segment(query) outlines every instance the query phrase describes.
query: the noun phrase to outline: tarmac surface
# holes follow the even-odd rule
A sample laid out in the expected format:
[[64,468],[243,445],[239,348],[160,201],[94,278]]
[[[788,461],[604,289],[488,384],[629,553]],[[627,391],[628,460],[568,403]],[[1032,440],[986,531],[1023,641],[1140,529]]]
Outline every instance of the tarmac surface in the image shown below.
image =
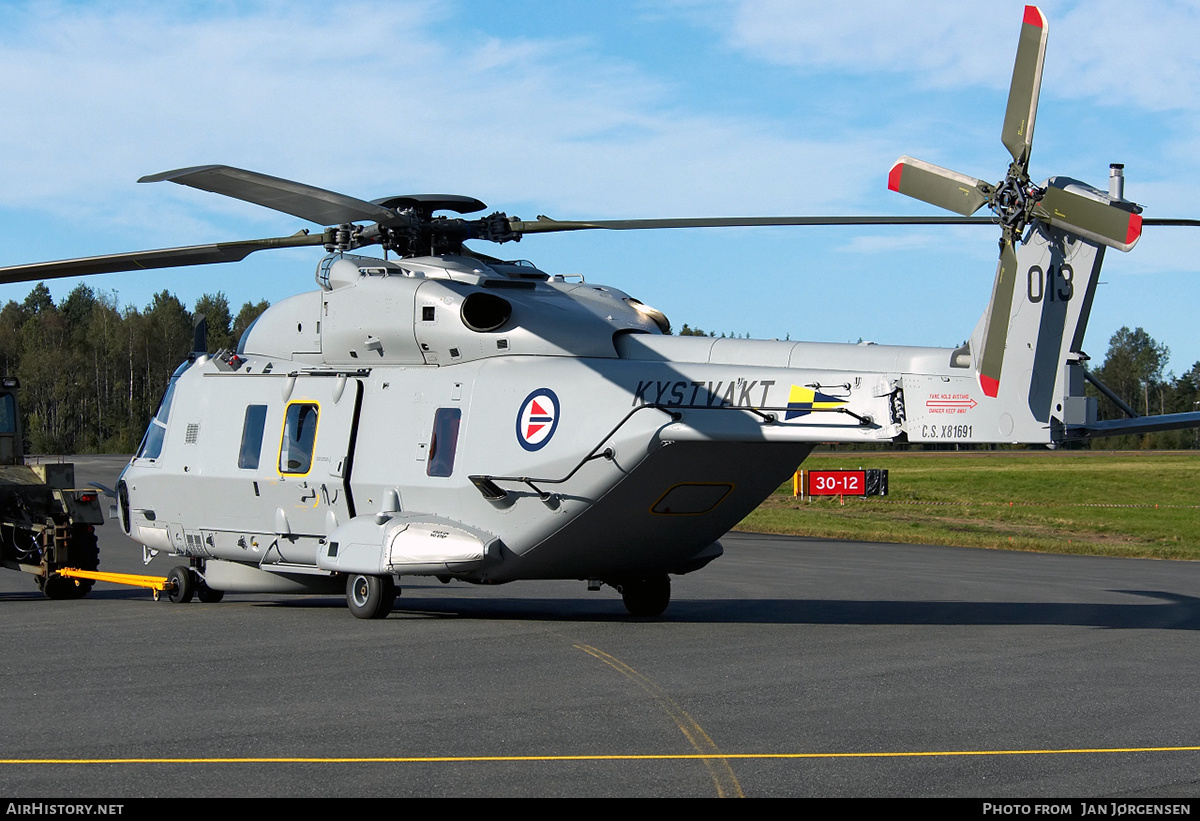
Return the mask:
[[[958,548],[835,542],[731,533],[724,556],[702,571],[675,579],[671,606],[660,620],[630,618],[612,589],[589,593],[582,582],[520,582],[494,588],[411,579],[388,620],[354,620],[341,597],[229,595],[220,604],[154,602],[150,592],[101,582],[83,601],[50,601],[26,574],[0,571],[0,786],[7,797],[106,798],[157,796],[887,796],[1159,798],[1200,796],[1200,563],[1044,555]],[[143,569],[140,550],[112,520],[100,529],[101,569],[164,576],[176,562],[162,556]],[[77,483],[114,484],[123,461],[112,457],[77,457]]]

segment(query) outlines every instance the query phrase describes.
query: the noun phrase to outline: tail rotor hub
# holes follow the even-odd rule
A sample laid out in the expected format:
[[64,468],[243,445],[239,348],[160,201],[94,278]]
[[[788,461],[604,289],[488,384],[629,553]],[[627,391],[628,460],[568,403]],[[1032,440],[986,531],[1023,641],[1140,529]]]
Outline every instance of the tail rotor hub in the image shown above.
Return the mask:
[[1002,225],[1013,230],[1017,234],[1021,233],[1031,217],[1033,208],[1040,199],[1037,195],[1039,190],[1030,184],[1027,175],[1019,172],[1014,169],[998,186],[991,202],[990,207],[998,217]]

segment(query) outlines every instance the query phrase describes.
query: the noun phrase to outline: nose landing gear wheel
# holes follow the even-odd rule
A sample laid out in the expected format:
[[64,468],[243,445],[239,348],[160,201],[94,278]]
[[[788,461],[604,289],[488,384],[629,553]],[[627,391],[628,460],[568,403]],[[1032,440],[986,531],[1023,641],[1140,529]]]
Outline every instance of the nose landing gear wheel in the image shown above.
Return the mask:
[[347,580],[347,604],[350,611],[358,619],[379,619],[386,618],[392,610],[396,594],[395,582],[393,576],[378,576],[363,574],[351,574]]
[[171,603],[186,603],[191,601],[196,591],[196,584],[189,567],[177,566],[170,571],[167,577],[169,591],[168,596]]

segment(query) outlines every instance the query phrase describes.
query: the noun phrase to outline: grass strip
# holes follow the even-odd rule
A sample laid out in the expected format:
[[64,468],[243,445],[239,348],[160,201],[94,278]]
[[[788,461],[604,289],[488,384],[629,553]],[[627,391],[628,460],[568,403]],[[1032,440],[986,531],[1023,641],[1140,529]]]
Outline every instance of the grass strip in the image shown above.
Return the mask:
[[793,498],[791,482],[781,487],[739,525],[738,530],[874,542],[921,543],[1048,552],[1174,559],[1200,559],[1200,452],[995,451],[987,452],[904,452],[862,451],[813,454],[802,466],[806,470],[879,468],[889,470],[888,497]]

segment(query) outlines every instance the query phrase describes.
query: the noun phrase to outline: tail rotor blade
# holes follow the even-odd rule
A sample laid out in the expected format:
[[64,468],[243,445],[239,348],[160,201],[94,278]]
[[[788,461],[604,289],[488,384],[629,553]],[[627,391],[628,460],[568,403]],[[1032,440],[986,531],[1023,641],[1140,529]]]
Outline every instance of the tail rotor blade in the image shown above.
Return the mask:
[[992,298],[988,311],[988,318],[983,338],[979,370],[979,377],[982,389],[987,396],[995,398],[998,393],[1013,299],[1017,265],[1017,255],[1007,231],[1002,242]]
[[892,167],[889,173],[889,189],[946,209],[964,216],[969,216],[988,203],[994,190],[992,186],[978,179],[907,156],[902,156]]
[[1034,210],[1034,215],[1052,226],[1069,231],[1096,242],[1125,251],[1130,250],[1140,238],[1142,219],[1140,214],[1094,198],[1073,192],[1070,188],[1080,184],[1072,182],[1063,183],[1064,178],[1055,178],[1050,180],[1042,198]]
[[1002,141],[1016,162],[1023,168],[1027,167],[1035,123],[1048,31],[1046,19],[1037,6],[1026,6],[1013,73],[1007,107],[1002,132]]

